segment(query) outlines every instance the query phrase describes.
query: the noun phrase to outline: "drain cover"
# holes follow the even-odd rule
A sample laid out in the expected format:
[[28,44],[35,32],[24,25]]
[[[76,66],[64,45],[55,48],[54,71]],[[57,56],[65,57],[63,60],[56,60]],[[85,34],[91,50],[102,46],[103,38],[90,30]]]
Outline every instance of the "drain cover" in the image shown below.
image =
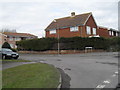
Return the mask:
[[70,68],[66,68],[63,70],[72,70]]

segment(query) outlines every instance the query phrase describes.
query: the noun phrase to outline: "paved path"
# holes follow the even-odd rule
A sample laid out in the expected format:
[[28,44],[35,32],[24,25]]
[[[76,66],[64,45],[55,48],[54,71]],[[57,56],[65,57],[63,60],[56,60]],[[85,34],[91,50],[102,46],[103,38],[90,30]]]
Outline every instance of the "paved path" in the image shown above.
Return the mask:
[[36,63],[34,62],[19,62],[7,61],[3,61],[2,68],[1,66],[0,70],[4,70],[5,69],[10,68],[21,65],[25,64]]
[[118,77],[117,73],[118,67],[118,56],[117,58],[118,53],[114,52],[108,53],[104,52],[106,53],[97,53],[79,54],[59,55],[48,55],[30,54],[20,54],[20,58],[22,59],[29,60],[33,61],[42,62],[54,65],[55,66],[62,69],[66,73],[70,76],[71,80],[70,83],[70,87],[73,88],[115,88],[118,82]]

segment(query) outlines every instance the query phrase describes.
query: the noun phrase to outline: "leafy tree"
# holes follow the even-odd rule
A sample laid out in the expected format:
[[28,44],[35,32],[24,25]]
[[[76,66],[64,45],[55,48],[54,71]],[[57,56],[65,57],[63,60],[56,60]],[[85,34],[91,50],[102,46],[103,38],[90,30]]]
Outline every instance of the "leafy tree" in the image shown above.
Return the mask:
[[7,42],[5,42],[2,46],[2,48],[6,48],[11,49],[11,47],[9,43]]

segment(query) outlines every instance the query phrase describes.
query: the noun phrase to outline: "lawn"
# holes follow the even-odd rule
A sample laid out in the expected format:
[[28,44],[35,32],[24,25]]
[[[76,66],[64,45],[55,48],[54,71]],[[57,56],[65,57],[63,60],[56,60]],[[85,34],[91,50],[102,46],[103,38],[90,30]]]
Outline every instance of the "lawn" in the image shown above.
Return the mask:
[[35,63],[33,64],[27,64],[11,68],[3,70],[2,75],[3,73],[3,77],[2,78],[3,80],[2,85],[3,83],[3,88],[57,88],[57,87],[59,84],[59,72],[54,66],[46,64],[39,63]]

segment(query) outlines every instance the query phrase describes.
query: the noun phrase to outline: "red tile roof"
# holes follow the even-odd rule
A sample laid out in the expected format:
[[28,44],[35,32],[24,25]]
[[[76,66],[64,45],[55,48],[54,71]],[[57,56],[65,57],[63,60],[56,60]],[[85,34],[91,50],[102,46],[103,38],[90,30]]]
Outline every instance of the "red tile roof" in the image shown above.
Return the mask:
[[81,14],[73,16],[66,17],[57,19],[56,20],[55,18],[56,22],[55,21],[51,22],[51,24],[45,29],[46,31],[52,29],[65,28],[67,27],[78,26],[84,25],[88,19],[92,14],[93,13],[84,13],[86,14]]
[[18,37],[33,37],[37,38],[37,36],[27,33],[19,33],[7,32],[2,33],[9,36]]

